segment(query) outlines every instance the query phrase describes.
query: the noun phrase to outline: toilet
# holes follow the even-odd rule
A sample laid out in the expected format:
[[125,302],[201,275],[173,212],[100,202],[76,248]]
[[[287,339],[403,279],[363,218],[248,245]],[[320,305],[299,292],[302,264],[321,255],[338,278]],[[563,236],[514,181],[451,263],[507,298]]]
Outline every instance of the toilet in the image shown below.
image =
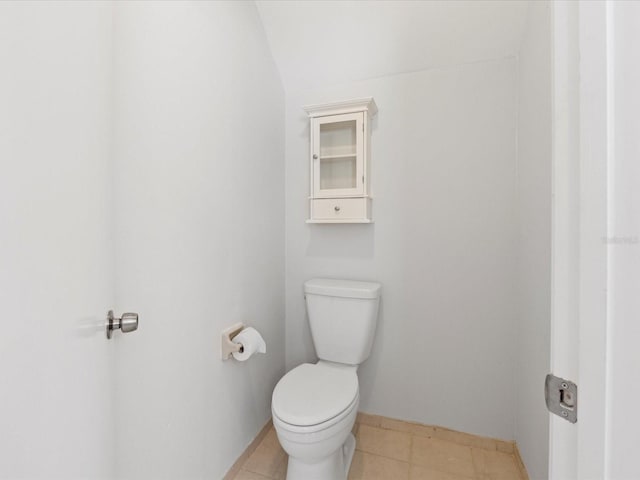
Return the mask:
[[303,285],[312,337],[319,361],[314,364],[305,363],[289,371],[276,385],[272,398],[272,413],[274,426],[280,443],[289,456],[286,480],[346,480],[355,448],[355,439],[351,431],[355,422],[359,404],[359,389],[356,368],[369,357],[375,333],[381,287],[379,283],[329,279],[310,279]]

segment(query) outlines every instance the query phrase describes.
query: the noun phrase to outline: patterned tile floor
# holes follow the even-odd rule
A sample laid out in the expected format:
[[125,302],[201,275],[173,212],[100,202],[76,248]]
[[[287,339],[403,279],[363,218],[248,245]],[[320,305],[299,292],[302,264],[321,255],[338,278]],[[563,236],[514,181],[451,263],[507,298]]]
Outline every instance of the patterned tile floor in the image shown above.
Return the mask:
[[[512,443],[474,436],[441,428],[408,423],[360,413],[354,429],[356,437],[356,450],[349,474],[349,480],[527,480],[526,472],[522,468]],[[284,480],[286,476],[287,456],[280,446],[274,428],[270,426],[264,437],[240,467],[234,480]]]

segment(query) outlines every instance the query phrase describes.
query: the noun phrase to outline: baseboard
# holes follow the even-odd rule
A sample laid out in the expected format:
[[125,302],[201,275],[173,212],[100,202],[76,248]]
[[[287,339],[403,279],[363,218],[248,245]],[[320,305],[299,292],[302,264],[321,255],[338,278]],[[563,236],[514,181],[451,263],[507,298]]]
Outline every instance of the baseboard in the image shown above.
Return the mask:
[[515,450],[515,442],[476,435],[449,429],[444,427],[423,424],[401,420],[370,414],[359,412],[356,422],[362,424],[380,428],[388,429],[430,437],[453,442],[462,445],[489,450],[496,450],[505,453],[514,454]]
[[240,470],[242,466],[255,450],[266,435],[272,425],[272,420],[270,418],[257,435],[250,443],[244,451],[238,458],[223,478],[223,480],[233,480]]
[[522,475],[525,480],[529,480],[528,472],[527,471],[523,461],[516,443],[514,443],[514,455],[518,464],[518,466]]

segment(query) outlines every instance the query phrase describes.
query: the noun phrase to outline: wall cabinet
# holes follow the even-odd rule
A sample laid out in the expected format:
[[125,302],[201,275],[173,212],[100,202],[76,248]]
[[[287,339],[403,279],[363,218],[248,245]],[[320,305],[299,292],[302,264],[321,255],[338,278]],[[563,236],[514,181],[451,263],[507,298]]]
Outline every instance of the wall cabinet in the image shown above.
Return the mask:
[[372,223],[371,209],[370,172],[370,128],[371,118],[378,112],[373,98],[368,98],[304,107],[310,118],[310,176],[309,217],[306,223]]

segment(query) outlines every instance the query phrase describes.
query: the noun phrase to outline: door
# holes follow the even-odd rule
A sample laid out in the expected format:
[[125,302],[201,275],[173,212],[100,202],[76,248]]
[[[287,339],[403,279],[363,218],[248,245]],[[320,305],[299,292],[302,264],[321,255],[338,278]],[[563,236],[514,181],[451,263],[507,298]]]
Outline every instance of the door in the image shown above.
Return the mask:
[[313,118],[313,144],[312,148],[313,176],[313,198],[319,198],[350,196],[360,196],[364,194],[364,165],[363,128],[364,112]]
[[0,80],[0,297],[3,323],[0,335],[0,478],[113,479],[114,434],[112,410],[113,346],[106,341],[104,325],[107,311],[114,303],[113,283],[111,170],[109,157],[111,113],[110,76],[111,66],[112,10],[110,3],[67,4],[63,7],[55,2],[0,2],[0,57],[2,61]]

